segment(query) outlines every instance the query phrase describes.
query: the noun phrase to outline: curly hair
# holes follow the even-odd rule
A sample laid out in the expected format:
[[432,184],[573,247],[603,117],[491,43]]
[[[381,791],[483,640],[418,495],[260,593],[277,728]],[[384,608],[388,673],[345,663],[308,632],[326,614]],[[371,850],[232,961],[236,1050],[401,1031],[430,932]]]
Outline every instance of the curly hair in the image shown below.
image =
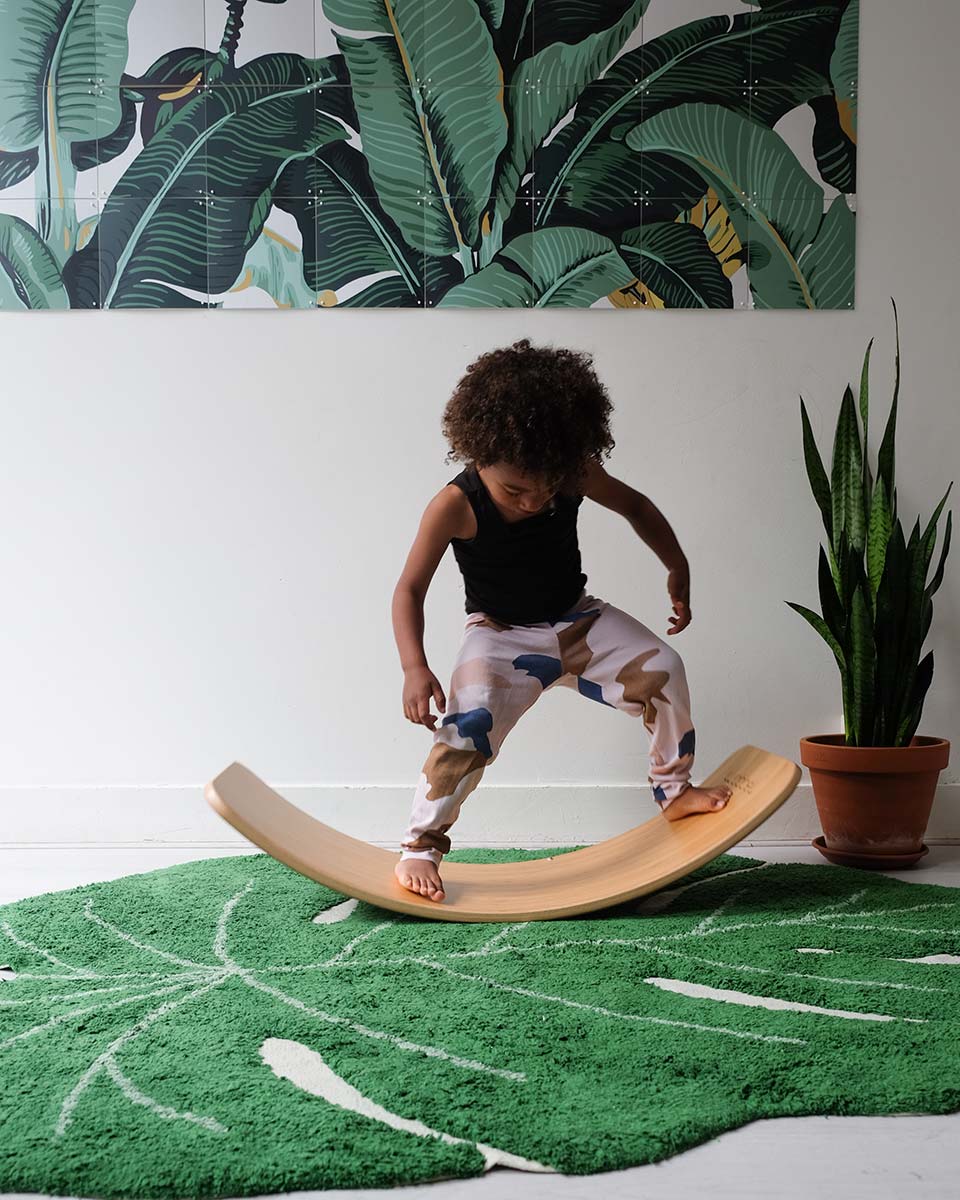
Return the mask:
[[442,431],[450,446],[446,459],[473,462],[478,468],[503,461],[526,474],[573,487],[592,458],[599,462],[615,445],[608,423],[613,407],[606,389],[593,370],[591,354],[564,348],[534,347],[526,337],[509,346],[488,351],[469,365],[446,405],[442,417]]

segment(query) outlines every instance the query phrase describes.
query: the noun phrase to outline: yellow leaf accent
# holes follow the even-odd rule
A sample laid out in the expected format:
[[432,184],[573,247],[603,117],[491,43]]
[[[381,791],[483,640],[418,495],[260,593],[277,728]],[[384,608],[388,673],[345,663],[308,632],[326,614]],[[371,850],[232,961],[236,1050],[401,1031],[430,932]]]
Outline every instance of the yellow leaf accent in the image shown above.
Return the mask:
[[295,253],[299,253],[299,248],[290,241],[267,227],[264,227],[263,232],[266,237],[275,241],[285,248]]
[[97,227],[97,217],[87,219],[79,228],[77,236],[76,249],[79,250],[89,243]]
[[193,78],[179,89],[171,92],[164,92],[158,93],[158,98],[162,100],[167,100],[174,101],[182,98],[189,94],[196,86],[202,78],[202,72],[196,74]]
[[237,282],[230,290],[232,292],[238,292],[244,290],[250,286],[253,280],[253,271],[248,267],[241,278]]
[[337,293],[333,290],[327,289],[320,293],[318,300],[318,305],[324,307],[330,307],[335,306],[338,302]]
[[852,143],[857,144],[857,134],[855,122],[855,116],[853,106],[850,100],[837,97],[837,104],[839,121],[842,129]]
[[727,211],[717,196],[715,190],[711,188],[690,210],[677,216],[676,221],[682,223],[691,223],[702,229],[712,252],[716,255],[727,277],[731,277],[744,265],[745,259],[744,249]]
[[660,309],[665,308],[664,301],[638,279],[635,279],[625,287],[614,291],[608,294],[608,298],[615,307],[622,308],[637,308]]

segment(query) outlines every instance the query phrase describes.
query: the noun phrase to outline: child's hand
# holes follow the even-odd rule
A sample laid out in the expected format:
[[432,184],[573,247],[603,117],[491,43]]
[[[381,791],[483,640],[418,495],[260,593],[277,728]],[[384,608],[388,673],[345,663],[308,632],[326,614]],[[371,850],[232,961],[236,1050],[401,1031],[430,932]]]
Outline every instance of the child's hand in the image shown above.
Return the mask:
[[685,564],[669,571],[667,583],[667,588],[675,615],[668,618],[673,627],[667,630],[668,635],[678,633],[688,625],[692,617],[689,604],[690,579],[689,578],[689,567]]
[[435,700],[439,712],[444,713],[446,703],[442,687],[433,672],[425,666],[408,669],[405,673],[402,702],[405,717],[412,722],[422,724],[431,730],[435,729],[437,717],[429,711],[431,699]]

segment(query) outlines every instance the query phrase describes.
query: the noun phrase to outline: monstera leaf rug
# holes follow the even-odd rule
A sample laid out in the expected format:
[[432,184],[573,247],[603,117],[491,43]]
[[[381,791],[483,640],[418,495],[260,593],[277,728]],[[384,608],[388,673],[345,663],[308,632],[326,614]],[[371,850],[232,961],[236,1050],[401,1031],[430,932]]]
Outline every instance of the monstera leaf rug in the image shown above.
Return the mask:
[[[583,918],[505,925],[434,922],[398,915],[347,899],[259,854],[200,861],[19,901],[0,909],[0,1190],[111,1197],[199,1197],[409,1183],[480,1174],[494,1166],[537,1172],[591,1173],[660,1160],[753,1119],[783,1115],[941,1113],[960,1109],[960,907],[957,888],[901,882],[849,867],[773,864],[726,854],[658,894]],[[450,858],[488,862],[558,853],[462,850]]]

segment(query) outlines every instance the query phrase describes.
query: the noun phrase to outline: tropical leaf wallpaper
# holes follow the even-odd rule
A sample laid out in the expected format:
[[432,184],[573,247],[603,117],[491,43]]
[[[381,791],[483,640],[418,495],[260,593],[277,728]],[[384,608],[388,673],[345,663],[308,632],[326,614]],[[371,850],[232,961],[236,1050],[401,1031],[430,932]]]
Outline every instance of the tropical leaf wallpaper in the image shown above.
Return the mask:
[[0,0],[0,309],[314,307],[852,308],[854,297],[859,0]]

